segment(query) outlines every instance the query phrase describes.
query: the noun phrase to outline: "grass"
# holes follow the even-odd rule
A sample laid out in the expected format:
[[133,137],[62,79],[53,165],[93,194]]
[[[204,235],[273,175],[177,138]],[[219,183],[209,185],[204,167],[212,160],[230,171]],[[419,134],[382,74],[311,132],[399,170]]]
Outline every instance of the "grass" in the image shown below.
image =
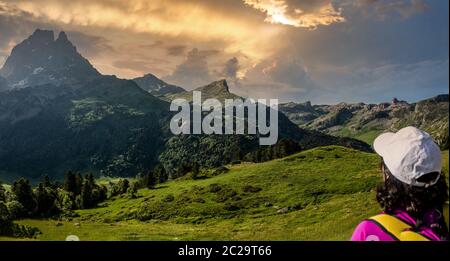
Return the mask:
[[[22,220],[17,223],[38,227],[42,232],[36,240],[64,240],[68,235],[75,234],[82,240],[348,240],[355,226],[362,220],[380,211],[375,199],[374,189],[380,178],[378,167],[379,159],[376,155],[336,146],[329,146],[306,151],[285,158],[258,164],[245,163],[228,167],[229,171],[214,177],[194,180],[184,179],[165,183],[154,189],[141,189],[137,199],[118,197],[108,200],[97,208],[77,211],[79,216],[71,220]],[[444,170],[448,172],[448,150],[442,154],[445,159]],[[0,238],[7,241],[11,238]]]
[[376,137],[382,133],[382,131],[378,130],[368,130],[368,131],[360,133],[354,136],[353,138],[366,142],[368,144],[372,145]]
[[367,143],[368,144],[372,145],[376,137],[383,132],[382,130],[366,128],[356,132],[351,130],[346,127],[345,127],[334,133],[331,134],[344,137],[348,137],[360,140]]

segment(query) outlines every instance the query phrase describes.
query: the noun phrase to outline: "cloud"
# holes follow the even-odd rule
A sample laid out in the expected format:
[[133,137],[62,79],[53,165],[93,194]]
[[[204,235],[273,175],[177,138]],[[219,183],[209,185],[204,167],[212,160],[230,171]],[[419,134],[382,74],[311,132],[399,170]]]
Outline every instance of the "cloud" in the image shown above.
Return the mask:
[[227,60],[219,76],[225,78],[231,86],[231,88],[240,86],[239,79],[239,71],[241,68],[238,58],[234,57],[228,60]]
[[249,96],[255,98],[276,98],[284,100],[288,100],[296,97],[308,95],[319,88],[318,86],[311,77],[305,65],[296,59],[286,54],[280,56],[272,57],[257,64],[247,71],[245,75],[246,76],[239,80],[239,85],[232,90],[243,96]]
[[195,88],[200,86],[205,85],[211,82],[215,79],[211,74],[209,69],[208,64],[207,58],[219,53],[215,50],[198,50],[197,48],[193,48],[187,55],[186,60],[177,66],[172,74],[163,78],[165,80],[171,83],[185,87],[189,89]]
[[109,53],[115,51],[111,44],[109,40],[104,37],[91,35],[87,34],[77,31],[68,31],[67,34],[70,39],[81,53],[86,56],[93,58],[100,55],[105,52]]
[[173,46],[169,46],[165,49],[167,50],[167,54],[173,56],[182,56],[184,55],[187,48],[187,46],[183,45],[171,45]]
[[448,71],[449,69],[449,62],[447,58],[446,60],[427,60],[411,63],[400,64],[396,63],[388,63],[376,66],[370,65],[359,67],[336,68],[328,72],[318,79],[317,84],[325,87],[318,92],[314,92],[313,100],[328,103],[336,103],[342,101],[357,102],[361,101],[377,103],[381,101],[388,101],[395,97],[411,101],[427,98],[437,94],[448,93],[449,79]]
[[428,10],[429,8],[428,4],[423,0],[342,0],[335,3],[340,9],[348,11],[348,13],[360,13],[367,17],[371,17],[380,20],[385,20],[393,15],[397,15],[404,19],[408,18],[414,15],[422,13]]
[[266,17],[265,21],[272,23],[288,25],[305,28],[314,29],[321,25],[330,25],[334,23],[340,23],[345,21],[345,19],[341,14],[340,10],[335,8],[332,4],[330,0],[243,0],[245,4],[265,13]]
[[243,2],[235,0],[222,4],[215,3],[224,8],[214,8],[215,4],[208,1],[151,0],[113,1],[99,0],[95,1],[87,0],[70,1],[66,0],[4,0],[2,4],[2,14],[13,16],[21,16],[34,21],[42,21],[55,24],[61,27],[79,27],[95,29],[121,30],[136,34],[141,34],[145,33],[168,37],[182,37],[199,41],[223,41],[227,42],[226,52],[231,53],[241,51],[256,60],[265,56],[269,45],[260,46],[261,43],[269,43],[270,39],[280,31],[276,28],[268,28],[266,24],[261,23],[257,20],[253,19],[254,15],[243,15],[243,13],[252,13],[248,10],[234,11],[243,6]]
[[240,68],[239,61],[235,56],[227,61],[225,65],[222,73],[224,77],[228,78],[235,79],[239,76],[237,75]]
[[32,33],[36,27],[48,27],[47,24],[31,22],[26,20],[19,16],[18,17],[14,16],[12,17],[4,14],[8,11],[0,1],[0,68],[3,64],[3,63],[9,55],[13,47],[22,41]]
[[157,40],[152,43],[150,44],[144,44],[139,47],[146,48],[151,48],[149,49],[157,48],[161,48],[165,46],[165,43],[164,42],[160,40]]
[[263,70],[264,73],[270,75],[274,81],[286,84],[293,88],[301,89],[307,91],[316,87],[309,74],[306,67],[295,59],[280,59],[274,61],[271,66],[268,67]]
[[302,90],[306,92],[311,89],[315,87],[315,85],[308,72],[306,67],[295,59],[286,57],[278,57],[264,61],[257,65],[251,70],[247,73],[246,78],[249,80],[256,81],[259,77],[259,81],[270,82],[276,82],[285,85],[290,88]]
[[[394,86],[403,86],[408,77],[397,77],[386,68],[390,68],[398,75],[406,75],[407,67],[426,61],[448,60],[448,1],[404,0],[185,0],[113,0],[0,0],[0,63],[4,61],[13,46],[27,37],[37,28],[66,31],[82,55],[104,74],[114,74],[124,78],[133,78],[147,73],[151,73],[185,87],[194,88],[224,77],[229,80],[232,90],[247,96],[276,97],[291,99],[309,99],[322,102],[338,100],[345,101],[363,99],[368,95],[376,99],[381,97],[377,86],[392,86],[392,91],[382,89],[386,96],[396,92]],[[442,67],[432,62],[424,63],[414,72],[423,76],[422,86],[427,86],[426,81],[448,87],[448,82],[442,76]],[[407,87],[402,88],[406,95],[421,92],[417,84],[410,82],[410,93]],[[437,90],[430,87],[423,91]],[[372,71],[380,73],[375,77]]]
[[132,60],[129,59],[125,60],[118,60],[113,62],[112,65],[117,68],[140,72],[140,75],[151,72],[152,73],[157,75],[161,75],[167,71],[161,70],[159,69],[161,64],[167,63],[166,61],[158,59],[144,59],[146,60],[138,59],[134,59]]
[[245,4],[254,8],[266,14],[266,22],[310,29],[315,29],[319,26],[326,26],[347,21],[346,14],[353,13],[362,13],[369,17],[373,17],[383,20],[394,14],[399,15],[403,18],[407,18],[416,14],[421,13],[427,10],[428,6],[424,0],[329,0],[242,0]]

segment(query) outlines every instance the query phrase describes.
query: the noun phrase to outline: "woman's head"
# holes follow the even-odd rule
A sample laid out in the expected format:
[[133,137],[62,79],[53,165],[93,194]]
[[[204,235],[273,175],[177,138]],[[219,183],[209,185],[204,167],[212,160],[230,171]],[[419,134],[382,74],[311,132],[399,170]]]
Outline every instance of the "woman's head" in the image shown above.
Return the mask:
[[414,127],[406,127],[395,133],[386,133],[382,134],[375,139],[373,146],[376,152],[383,158],[384,164],[390,171],[390,173],[400,181],[408,185],[420,187],[433,185],[438,179],[432,180],[429,182],[423,182],[422,176],[435,172],[441,172],[442,164],[442,160],[440,148],[429,134]]
[[[444,219],[443,208],[444,203],[448,200],[448,187],[444,175],[438,172],[433,172],[423,176],[424,182],[428,182],[437,178],[437,182],[433,185],[425,187],[412,186],[404,183],[393,176],[383,162],[382,165],[382,171],[385,179],[378,185],[376,197],[379,203],[386,213],[393,214],[397,211],[405,211],[416,220],[416,228],[419,228],[423,225],[432,229],[436,235],[440,236],[442,240],[448,240],[448,229]],[[436,213],[430,218],[426,218],[431,213]]]
[[403,210],[417,218],[421,218],[425,213],[427,211],[434,209],[442,212],[442,207],[445,202],[448,201],[448,187],[444,175],[439,172],[432,172],[421,176],[419,181],[426,183],[434,183],[433,185],[427,186],[415,186],[409,185],[399,180],[394,176],[392,174],[383,162],[381,167],[384,179],[377,188],[377,200],[383,209],[387,212],[393,212],[397,210]]
[[[442,161],[440,149],[429,134],[414,127],[407,127],[400,130],[396,133],[385,133],[376,138],[374,142],[374,149],[383,159],[381,167],[383,175],[384,181],[380,183],[377,189],[377,200],[384,210],[388,213],[392,213],[399,210],[406,211],[417,220],[417,226],[421,225],[423,221],[441,236],[447,235],[447,229],[442,217],[442,208],[445,202],[448,201],[448,187],[445,178],[441,173]],[[430,211],[434,211],[440,214],[430,222],[424,218]]]
[[384,133],[377,137],[374,142],[374,149],[381,156],[383,160],[381,167],[384,179],[384,182],[379,186],[377,196],[378,201],[386,211],[391,211],[400,208],[409,212],[414,215],[418,215],[424,211],[438,207],[441,208],[443,203],[448,199],[448,191],[445,179],[441,176],[442,160],[440,149],[429,134],[421,130],[414,127],[406,127],[395,133]]

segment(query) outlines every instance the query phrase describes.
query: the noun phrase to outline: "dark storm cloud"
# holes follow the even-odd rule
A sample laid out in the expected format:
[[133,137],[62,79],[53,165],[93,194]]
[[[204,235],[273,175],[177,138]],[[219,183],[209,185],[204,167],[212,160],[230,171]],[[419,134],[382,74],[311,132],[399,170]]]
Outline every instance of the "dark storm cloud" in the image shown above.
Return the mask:
[[70,39],[82,54],[88,57],[94,57],[102,53],[106,52],[110,53],[115,51],[111,44],[109,40],[103,37],[91,35],[76,31],[68,31],[67,34]]
[[240,68],[239,61],[236,57],[232,57],[234,58],[229,59],[226,63],[223,70],[223,76],[227,78],[235,79],[237,78],[237,74]]
[[158,40],[154,41],[154,42],[150,44],[144,44],[139,46],[142,48],[147,48],[151,49],[156,48],[162,48],[166,45],[165,44],[164,42],[160,40]]
[[244,78],[239,80],[239,84],[235,90],[239,94],[243,96],[248,96],[256,98],[276,98],[281,99],[284,101],[293,99],[298,100],[299,95],[300,96],[305,99],[309,95],[320,88],[313,80],[310,76],[306,67],[299,61],[288,55],[281,56],[273,57],[263,61],[252,68],[247,72]]
[[188,52],[185,61],[177,66],[172,74],[164,78],[166,80],[170,82],[190,89],[204,85],[214,80],[214,78],[211,74],[207,59],[211,56],[215,55],[220,52],[216,50],[199,50],[195,48]]
[[[3,64],[3,63],[9,55],[12,48],[17,44],[22,41],[26,38],[37,28],[51,28],[53,27],[45,23],[33,22],[29,21],[19,16],[9,16],[4,14],[0,11],[0,68]],[[3,7],[0,4],[0,9]],[[24,14],[23,12],[20,14]]]
[[241,68],[238,58],[234,57],[228,60],[227,60],[221,72],[216,74],[221,78],[225,78],[231,86],[232,87],[240,87],[240,82],[238,76],[238,72]]
[[185,54],[187,47],[188,46],[182,45],[171,45],[173,46],[169,46],[165,49],[167,50],[167,54],[171,56],[183,56]]
[[117,68],[132,70],[141,72],[141,74],[150,73],[151,73],[159,75],[166,72],[164,71],[159,69],[160,65],[163,64],[167,63],[167,61],[159,59],[144,59],[146,60],[138,59],[129,59],[127,60],[118,60],[113,62],[112,65]]

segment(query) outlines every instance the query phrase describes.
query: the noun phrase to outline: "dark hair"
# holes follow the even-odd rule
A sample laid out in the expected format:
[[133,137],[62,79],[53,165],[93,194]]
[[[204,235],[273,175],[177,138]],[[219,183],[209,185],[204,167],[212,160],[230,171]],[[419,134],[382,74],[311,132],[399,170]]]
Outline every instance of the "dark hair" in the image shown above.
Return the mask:
[[[397,210],[403,210],[416,220],[416,229],[424,225],[430,228],[439,236],[444,240],[448,240],[448,232],[443,215],[443,206],[448,199],[448,187],[444,175],[438,172],[426,174],[420,181],[422,182],[426,182],[426,180],[435,180],[437,175],[441,175],[436,184],[426,187],[419,187],[409,185],[400,181],[392,175],[386,166],[382,162],[385,178],[384,182],[380,183],[377,188],[377,192],[376,199],[387,214],[393,214]],[[439,212],[440,216],[437,220],[433,220],[431,224],[424,224],[425,216],[431,209]]]

